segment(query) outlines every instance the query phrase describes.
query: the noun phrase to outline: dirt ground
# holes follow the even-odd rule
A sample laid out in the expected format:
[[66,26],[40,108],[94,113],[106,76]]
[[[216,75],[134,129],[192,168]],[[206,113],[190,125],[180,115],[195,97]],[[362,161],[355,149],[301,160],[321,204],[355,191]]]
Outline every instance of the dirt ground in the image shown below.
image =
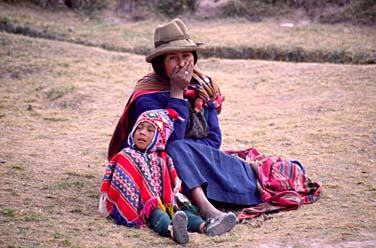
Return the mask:
[[[0,247],[172,247],[176,244],[170,239],[159,237],[147,228],[133,229],[115,225],[97,213],[99,189],[106,164],[106,151],[114,127],[136,81],[151,69],[142,56],[115,52],[63,42],[32,38],[0,32],[0,173],[2,180],[0,188]],[[309,177],[323,185],[322,197],[314,204],[301,206],[298,210],[277,213],[237,225],[231,233],[216,238],[192,233],[189,247],[376,247],[376,65],[348,65],[272,62],[251,60],[201,59],[198,66],[217,80],[226,98],[220,120],[223,133],[223,150],[255,147],[261,152],[301,161]]]

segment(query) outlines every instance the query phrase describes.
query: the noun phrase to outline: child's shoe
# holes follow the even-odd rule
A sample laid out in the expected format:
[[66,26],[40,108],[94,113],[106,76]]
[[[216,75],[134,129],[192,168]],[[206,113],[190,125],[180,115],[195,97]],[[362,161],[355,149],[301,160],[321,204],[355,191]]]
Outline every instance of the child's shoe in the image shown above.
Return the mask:
[[172,237],[176,242],[180,244],[184,244],[188,243],[189,239],[189,236],[187,228],[188,223],[188,219],[186,215],[183,211],[177,211],[174,215],[173,219],[172,220]]

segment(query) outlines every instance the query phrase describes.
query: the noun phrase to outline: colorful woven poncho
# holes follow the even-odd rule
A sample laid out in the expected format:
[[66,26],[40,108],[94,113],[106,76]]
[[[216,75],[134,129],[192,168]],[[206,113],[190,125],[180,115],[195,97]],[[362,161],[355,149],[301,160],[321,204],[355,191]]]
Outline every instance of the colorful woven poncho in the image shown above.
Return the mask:
[[173,130],[173,119],[177,119],[178,115],[172,110],[152,110],[144,113],[138,118],[134,126],[135,127],[140,123],[146,121],[157,127],[153,141],[146,151],[140,151],[134,146],[133,137],[135,128],[132,129],[128,139],[131,147],[124,148],[112,158],[107,167],[101,188],[101,195],[99,211],[105,215],[112,215],[116,206],[117,212],[122,216],[122,224],[129,226],[139,227],[145,224],[150,213],[157,207],[168,212],[172,216],[175,203],[174,197],[181,189],[181,181],[178,177],[171,158],[163,150],[169,137]]

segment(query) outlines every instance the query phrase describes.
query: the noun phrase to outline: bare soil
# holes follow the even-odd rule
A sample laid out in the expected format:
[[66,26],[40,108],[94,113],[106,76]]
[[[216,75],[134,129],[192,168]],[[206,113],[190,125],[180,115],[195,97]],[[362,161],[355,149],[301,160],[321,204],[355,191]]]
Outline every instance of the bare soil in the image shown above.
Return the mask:
[[[118,52],[53,40],[40,39],[0,32],[0,174],[2,181],[0,188],[0,247],[176,247],[172,240],[160,237],[147,228],[135,229],[112,225],[112,221],[104,218],[97,212],[99,189],[106,164],[106,153],[111,134],[136,81],[152,68],[144,62],[144,56]],[[243,224],[238,224],[232,232],[216,238],[192,233],[189,247],[376,247],[376,242],[376,81],[376,65],[352,65],[276,62],[256,60],[232,60],[211,58],[199,60],[199,67],[217,80],[226,98],[220,120],[223,133],[223,150],[253,147],[264,153],[302,161],[308,177],[323,184],[323,194],[316,203],[303,206],[297,210],[278,213],[255,219]]]

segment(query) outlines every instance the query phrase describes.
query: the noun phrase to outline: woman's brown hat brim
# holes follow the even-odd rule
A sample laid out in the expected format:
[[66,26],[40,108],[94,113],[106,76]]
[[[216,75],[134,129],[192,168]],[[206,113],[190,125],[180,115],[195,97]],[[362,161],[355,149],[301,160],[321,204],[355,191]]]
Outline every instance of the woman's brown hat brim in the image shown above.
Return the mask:
[[155,29],[154,38],[154,49],[146,56],[145,60],[150,63],[153,59],[157,57],[171,52],[183,51],[196,51],[204,48],[204,43],[197,43],[193,42],[188,32],[186,25],[179,19],[174,19],[168,23],[159,26]]
[[197,51],[202,49],[205,47],[203,43],[195,43],[195,45],[177,46],[171,46],[159,47],[156,49],[155,49],[146,56],[145,60],[150,63],[153,59],[159,56],[173,52],[177,52],[179,51],[183,52],[190,51]]

